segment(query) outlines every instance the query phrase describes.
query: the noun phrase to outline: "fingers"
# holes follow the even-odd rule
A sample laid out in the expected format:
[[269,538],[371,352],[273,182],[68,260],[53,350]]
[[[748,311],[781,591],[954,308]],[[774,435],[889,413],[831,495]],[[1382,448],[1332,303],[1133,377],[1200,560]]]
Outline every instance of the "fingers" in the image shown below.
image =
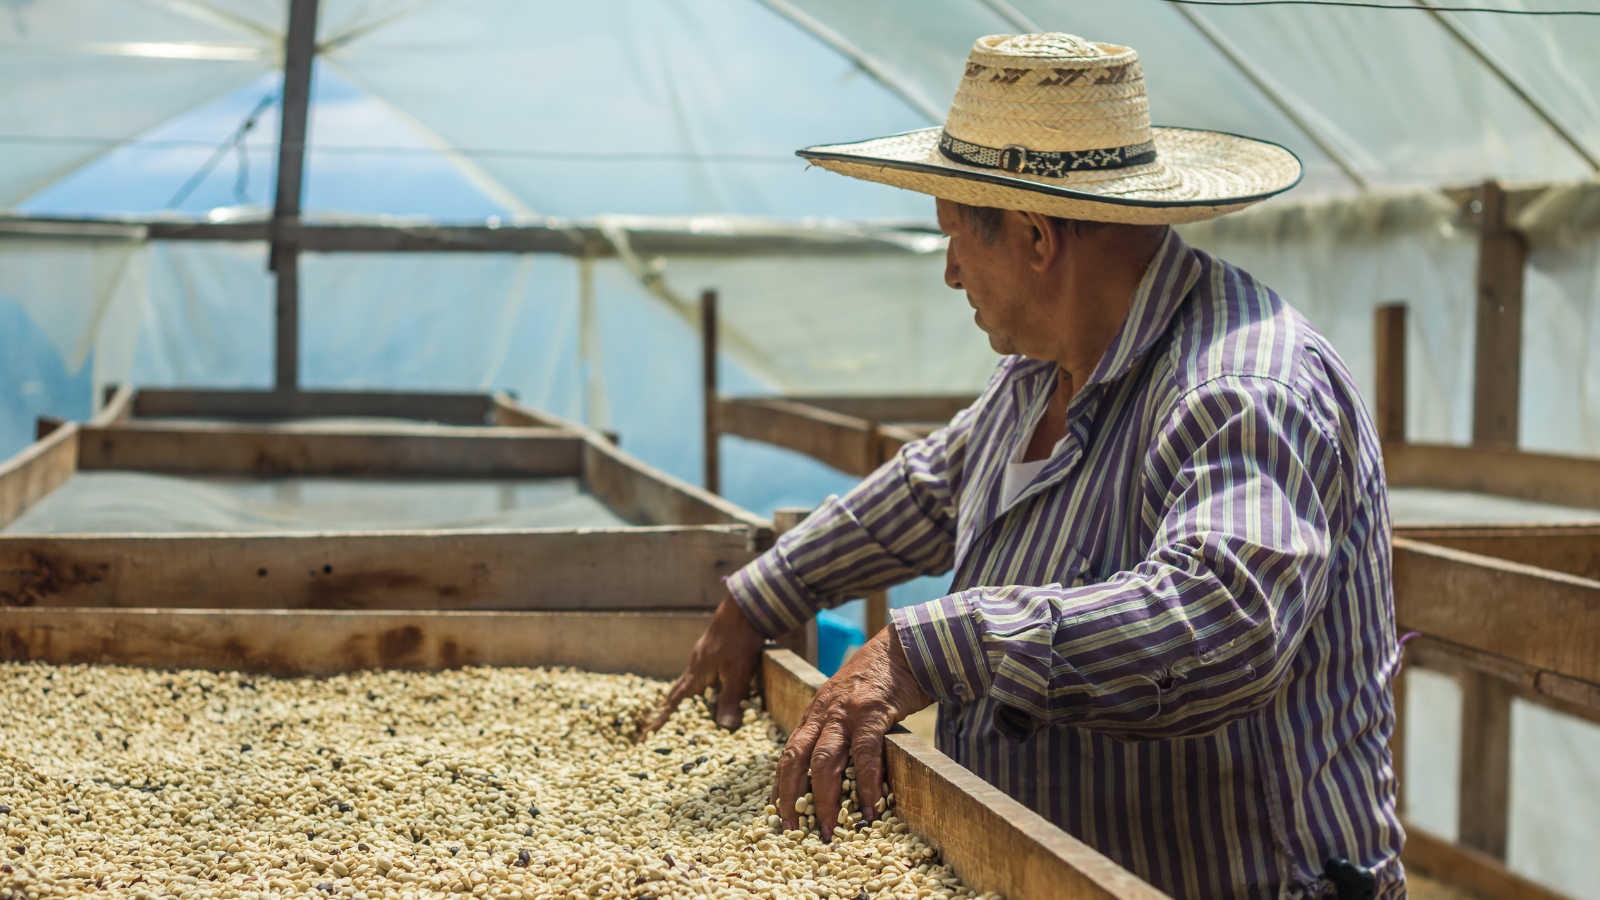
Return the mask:
[[775,802],[785,830],[798,830],[799,818],[795,808],[795,801],[806,793],[810,779],[809,770],[813,749],[820,731],[821,718],[816,713],[827,705],[825,699],[829,692],[826,685],[813,699],[801,723],[790,735],[779,758],[774,779]]
[[730,731],[736,730],[742,723],[743,715],[741,703],[748,693],[754,670],[742,659],[730,660],[724,665],[720,679],[722,685],[715,717],[719,726]]
[[689,668],[675,681],[666,698],[662,702],[652,720],[645,728],[646,734],[658,731],[671,717],[683,700],[703,690],[702,678],[696,670],[696,661],[692,661]]
[[840,812],[841,781],[849,756],[848,752],[850,741],[848,724],[835,708],[824,720],[810,757],[811,783],[819,828],[824,842],[830,841]]
[[876,821],[880,811],[878,805],[883,795],[883,736],[889,726],[879,722],[859,724],[851,738],[850,755],[855,771],[855,787],[858,794],[860,807],[864,820],[869,823]]

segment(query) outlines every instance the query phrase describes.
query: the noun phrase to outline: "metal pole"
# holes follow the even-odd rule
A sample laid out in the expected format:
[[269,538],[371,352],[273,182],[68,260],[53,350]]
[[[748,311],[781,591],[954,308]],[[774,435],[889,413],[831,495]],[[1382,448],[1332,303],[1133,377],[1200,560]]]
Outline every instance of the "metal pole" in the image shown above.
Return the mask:
[[270,267],[277,277],[275,327],[275,388],[280,391],[296,391],[299,387],[298,368],[299,332],[298,260],[299,248],[295,232],[300,216],[313,58],[316,52],[315,43],[318,0],[291,0],[286,34],[276,197],[271,230],[272,238]]
[[720,493],[720,469],[719,438],[716,417],[718,399],[717,322],[717,293],[713,290],[705,290],[701,298],[701,325],[702,347],[704,476],[705,489],[713,493]]

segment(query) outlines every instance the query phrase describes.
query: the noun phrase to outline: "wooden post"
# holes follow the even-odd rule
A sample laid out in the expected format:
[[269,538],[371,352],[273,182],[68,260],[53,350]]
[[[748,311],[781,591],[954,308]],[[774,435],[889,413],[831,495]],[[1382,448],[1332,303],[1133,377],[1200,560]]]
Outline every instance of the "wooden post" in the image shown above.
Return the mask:
[[1404,444],[1406,436],[1406,305],[1402,302],[1393,302],[1376,307],[1374,339],[1375,361],[1375,422],[1382,444]]
[[318,0],[291,0],[286,34],[276,195],[271,231],[272,237],[269,266],[276,275],[274,382],[277,391],[298,391],[298,310],[298,237],[285,233],[297,227],[300,217],[313,58],[316,52],[315,39]]
[[712,493],[720,493],[720,469],[719,436],[717,420],[718,376],[717,293],[713,290],[705,290],[701,298],[701,314],[703,401],[704,487]]
[[[789,649],[809,662],[813,666],[817,665],[818,643],[816,618],[812,617],[805,625],[779,638],[777,643]],[[810,514],[811,510],[800,508],[783,508],[774,511],[774,530],[780,535],[797,526]]]
[[1506,854],[1509,806],[1512,684],[1481,671],[1463,671],[1459,676],[1463,694],[1463,713],[1458,832],[1459,842],[1503,862]]
[[1518,442],[1520,374],[1523,307],[1523,283],[1527,252],[1525,239],[1511,227],[1508,193],[1496,182],[1490,181],[1480,186],[1473,201],[1482,210],[1478,261],[1473,423],[1473,444],[1487,447],[1514,448]]
[[889,624],[889,605],[887,592],[879,592],[866,596],[865,601],[865,636],[869,640]]

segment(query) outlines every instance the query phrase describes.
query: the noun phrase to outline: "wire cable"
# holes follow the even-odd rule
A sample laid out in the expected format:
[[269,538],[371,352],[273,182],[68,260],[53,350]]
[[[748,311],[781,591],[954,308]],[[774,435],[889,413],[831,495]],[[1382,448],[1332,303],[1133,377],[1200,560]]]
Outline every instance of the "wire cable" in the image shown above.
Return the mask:
[[[166,205],[166,209],[177,209],[209,175],[225,155],[232,149],[239,154],[239,174],[235,182],[234,191],[236,199],[242,196],[248,180],[248,161],[243,140],[254,127],[261,114],[277,101],[277,92],[272,92],[264,96],[229,137],[222,142],[194,175],[186,182]],[[136,141],[114,143],[125,144],[138,144]],[[186,142],[191,146],[202,142]]]
[[1588,17],[1600,17],[1600,10],[1534,10],[1463,6],[1438,6],[1425,3],[1399,4],[1389,4],[1359,0],[1164,0],[1164,2],[1181,5],[1211,7],[1304,6],[1333,7],[1423,12],[1481,13],[1520,16],[1547,17],[1569,16]]

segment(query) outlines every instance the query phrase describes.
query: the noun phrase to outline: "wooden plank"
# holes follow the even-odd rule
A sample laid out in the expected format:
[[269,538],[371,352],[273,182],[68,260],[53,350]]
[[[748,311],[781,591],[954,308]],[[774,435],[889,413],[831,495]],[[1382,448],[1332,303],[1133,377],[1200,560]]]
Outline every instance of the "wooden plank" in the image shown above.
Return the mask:
[[555,428],[579,434],[596,436],[614,445],[619,443],[619,435],[614,431],[594,428],[584,423],[562,417],[524,405],[505,393],[496,393],[492,398],[492,409],[489,415],[494,425],[504,427],[526,427]]
[[107,386],[105,401],[103,408],[90,419],[91,424],[112,424],[127,421],[132,415],[133,404],[138,391],[131,385]]
[[44,438],[31,444],[11,458],[0,463],[0,528],[7,526],[46,495],[66,481],[78,467],[79,439],[80,426],[75,423],[67,423]]
[[1498,860],[1505,859],[1509,822],[1512,687],[1506,682],[1482,671],[1468,671],[1459,676],[1463,696],[1462,749],[1459,785],[1458,834],[1461,843]]
[[1375,311],[1374,336],[1375,364],[1375,422],[1382,444],[1405,442],[1406,394],[1406,307],[1404,303],[1397,302],[1378,306]]
[[200,418],[245,421],[265,421],[308,418],[361,417],[409,419],[455,425],[485,425],[493,403],[488,395],[472,393],[374,391],[293,391],[154,389],[140,389],[133,401],[133,415],[142,418]]
[[1592,525],[1560,526],[1546,525],[1468,527],[1464,528],[1440,527],[1396,529],[1400,536],[1441,546],[1565,573],[1583,578],[1600,580],[1600,524]]
[[714,608],[726,593],[722,580],[754,558],[747,529],[736,525],[635,529],[368,532],[355,534],[27,536],[0,536],[0,606],[167,607],[333,609],[583,609]]
[[1566,456],[1472,447],[1407,443],[1384,447],[1384,462],[1389,485],[1482,493],[1581,508],[1600,508],[1600,458]]
[[1406,838],[1401,857],[1406,868],[1454,887],[1481,900],[1572,900],[1565,895],[1535,883],[1512,872],[1498,860],[1436,836],[1407,823]]
[[1527,241],[1513,228],[1508,214],[1506,193],[1497,182],[1487,182],[1480,187],[1477,199],[1481,205],[1479,251],[1477,271],[1477,305],[1474,368],[1473,444],[1490,448],[1513,448],[1518,442],[1524,276],[1527,254]]
[[[898,725],[886,738],[887,780],[896,797],[895,814],[932,844],[967,885],[981,892],[994,891],[1008,898],[1059,898],[1069,900],[1160,900],[1167,896],[990,785]],[[767,706],[780,728],[793,730],[823,680],[818,672],[788,650],[768,649],[763,661],[763,682]]]
[[765,549],[772,540],[772,523],[724,499],[648,465],[607,442],[591,436],[582,440],[582,471],[590,491],[625,519],[643,525],[686,524],[737,524],[749,529],[753,549]]
[[708,290],[703,293],[701,300],[702,413],[703,481],[705,489],[714,494],[720,494],[720,452],[717,419],[718,373],[717,296],[715,291]]
[[323,675],[373,668],[428,671],[469,666],[571,666],[597,672],[627,672],[664,679],[675,678],[687,662],[694,643],[711,619],[706,612],[350,612],[304,611],[18,609],[0,609],[0,660],[63,664],[92,663],[164,669],[181,668],[264,673],[278,676]]
[[221,474],[257,477],[297,475],[475,477],[547,477],[579,475],[583,470],[583,437],[547,429],[479,428],[414,424],[371,426],[355,431],[319,423],[245,425],[204,423],[130,424],[84,427],[78,466],[83,469],[115,469],[184,474]]
[[1573,717],[1600,724],[1600,684],[1561,676],[1513,660],[1474,650],[1426,636],[1418,636],[1408,643],[1405,656],[1407,665],[1414,665],[1459,677],[1465,673],[1478,672],[1498,679],[1510,687],[1515,697]]
[[978,399],[976,395],[915,395],[881,396],[791,395],[782,399],[847,416],[882,423],[946,423],[958,413],[970,406]]
[[869,421],[778,398],[719,398],[716,419],[719,432],[777,445],[807,455],[847,474],[863,476],[873,471],[878,454],[876,429]]
[[1509,659],[1569,678],[1600,684],[1600,655],[1593,651],[1600,643],[1600,582],[1397,537],[1393,545],[1394,595],[1399,630],[1416,631],[1469,648]]

